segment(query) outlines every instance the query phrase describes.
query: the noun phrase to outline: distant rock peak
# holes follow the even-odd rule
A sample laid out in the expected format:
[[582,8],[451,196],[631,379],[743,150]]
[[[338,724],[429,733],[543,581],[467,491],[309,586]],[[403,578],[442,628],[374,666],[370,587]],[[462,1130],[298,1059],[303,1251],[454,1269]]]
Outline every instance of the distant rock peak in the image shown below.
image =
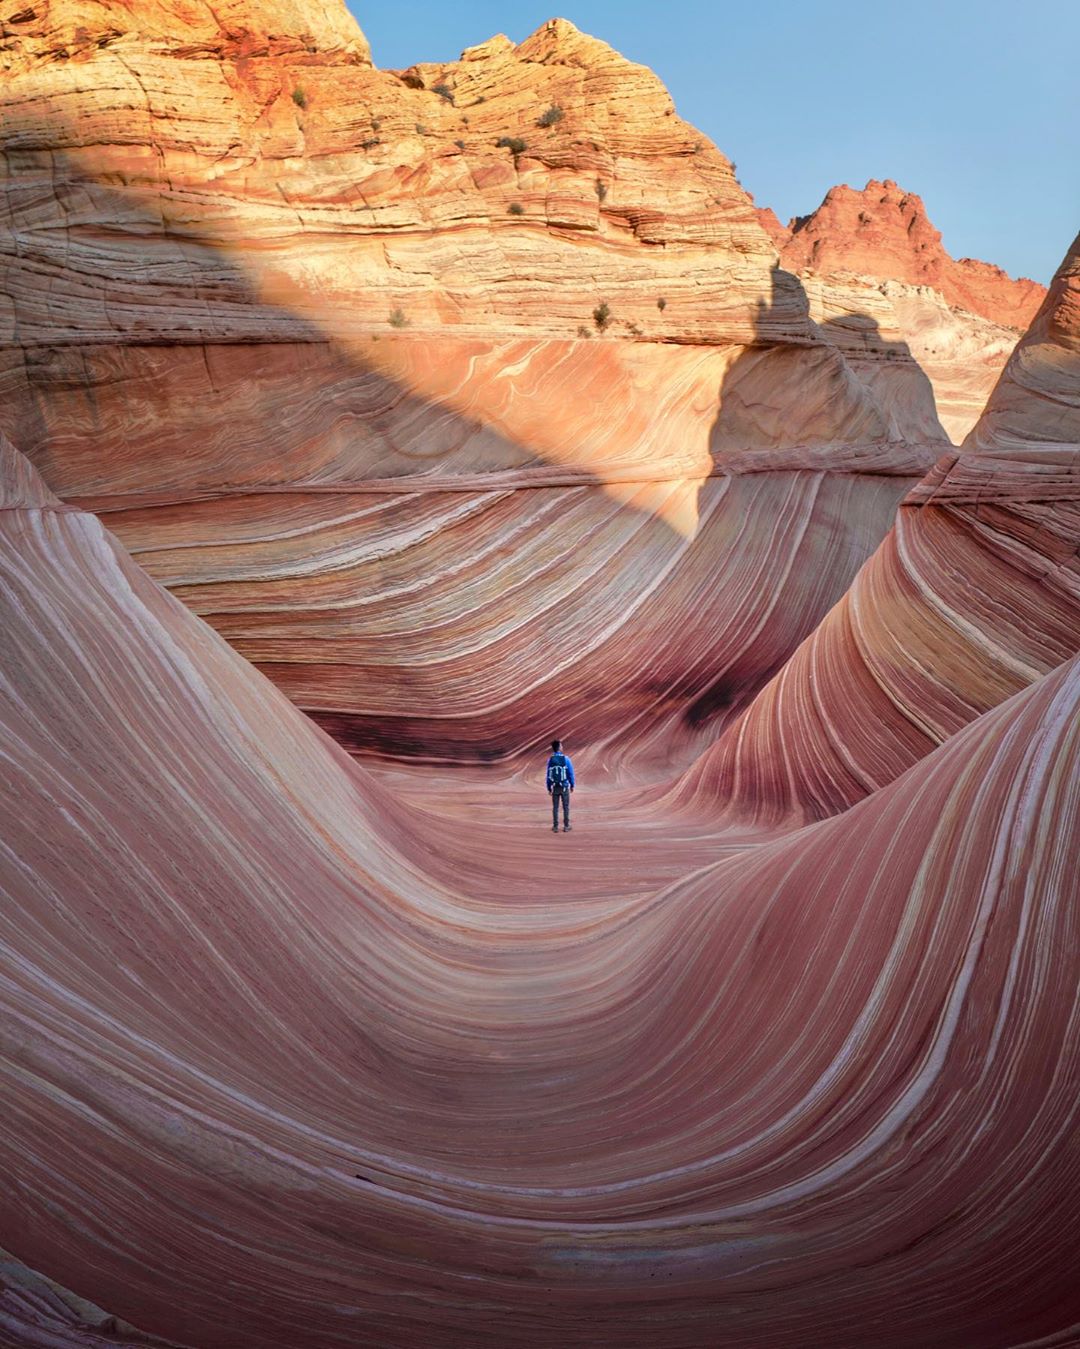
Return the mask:
[[921,197],[887,178],[869,180],[862,190],[843,184],[831,187],[814,213],[793,217],[785,231],[769,208],[758,208],[758,218],[780,252],[783,265],[796,272],[812,271],[822,275],[847,273],[934,287],[952,305],[1019,331],[1030,323],[1045,296],[1046,288],[1027,278],[1014,279],[998,266],[968,258],[954,260],[944,247],[940,231],[933,226]]

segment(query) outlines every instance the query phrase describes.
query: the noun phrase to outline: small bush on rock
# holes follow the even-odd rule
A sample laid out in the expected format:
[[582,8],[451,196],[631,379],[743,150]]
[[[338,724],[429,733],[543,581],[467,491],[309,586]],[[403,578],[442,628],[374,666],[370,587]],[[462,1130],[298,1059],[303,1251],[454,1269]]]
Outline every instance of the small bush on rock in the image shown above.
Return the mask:
[[527,144],[522,138],[503,136],[496,141],[496,148],[508,148],[515,157],[519,156],[525,152]]
[[400,307],[397,307],[390,312],[388,319],[390,326],[396,329],[401,329],[408,326],[409,321]]
[[606,301],[602,301],[593,311],[593,320],[598,330],[602,332],[611,324],[613,316],[610,308]]
[[439,83],[431,86],[431,91],[448,103],[453,104],[455,96],[451,88],[445,83]]
[[302,109],[306,109],[308,101],[306,93],[301,87],[297,87],[292,92],[292,99],[296,106]]
[[551,105],[537,120],[537,125],[545,128],[549,128],[559,123],[564,118],[564,111],[559,105]]
[[524,214],[524,208],[520,202],[511,202],[508,207],[508,213],[515,216],[520,216]]

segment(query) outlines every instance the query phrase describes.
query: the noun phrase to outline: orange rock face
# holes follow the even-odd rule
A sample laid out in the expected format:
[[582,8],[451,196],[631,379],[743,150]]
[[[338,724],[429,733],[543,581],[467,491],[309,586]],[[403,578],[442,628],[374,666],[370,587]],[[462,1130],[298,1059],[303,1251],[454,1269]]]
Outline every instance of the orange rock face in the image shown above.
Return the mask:
[[781,250],[783,264],[794,271],[812,270],[820,274],[849,272],[930,287],[941,293],[950,305],[980,316],[996,324],[1024,331],[1045,297],[1046,287],[1025,278],[1012,279],[999,267],[970,258],[952,259],[942,245],[940,232],[929,221],[922,199],[891,181],[870,181],[862,191],[843,185],[830,189],[819,208],[808,216],[793,219]]

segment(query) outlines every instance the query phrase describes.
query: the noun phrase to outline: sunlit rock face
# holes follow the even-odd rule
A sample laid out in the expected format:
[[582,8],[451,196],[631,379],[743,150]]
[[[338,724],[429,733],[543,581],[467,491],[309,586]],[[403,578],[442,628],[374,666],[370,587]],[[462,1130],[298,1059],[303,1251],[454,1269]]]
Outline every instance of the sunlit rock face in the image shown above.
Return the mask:
[[838,339],[850,360],[856,332],[867,350],[883,345],[912,358],[932,383],[939,421],[954,443],[960,443],[976,421],[1010,353],[1040,306],[1047,288],[1026,278],[1012,279],[1000,267],[968,258],[954,260],[946,251],[919,198],[891,181],[871,181],[860,191],[844,185],[832,188],[816,211],[783,226],[769,207],[757,209],[758,220],[777,248],[783,267],[801,276],[812,299],[811,314],[828,335]]
[[[145,568],[181,596],[350,748],[455,757],[503,757],[587,715],[592,737],[635,741],[643,709],[656,709],[664,760],[688,762],[815,625],[886,530],[896,503],[945,445],[927,379],[889,333],[853,358],[812,319],[804,287],[782,268],[726,158],[678,116],[657,77],[559,19],[516,47],[501,37],[467,50],[460,62],[387,73],[370,67],[360,34],[319,6],[243,15],[198,8],[188,33],[174,13],[45,10],[17,27],[5,89],[6,310],[0,312],[0,423],[62,498],[100,512]],[[693,659],[662,638],[674,614],[696,615]],[[56,60],[59,20],[84,37]]]
[[984,414],[965,443],[965,451],[990,454],[1007,462],[1015,458],[1039,466],[1045,479],[1051,483],[1075,467],[1075,457],[1070,453],[1080,441],[1080,396],[1078,374],[1080,367],[1080,242],[1078,238],[1052,283],[1048,295],[1023,340],[1017,347],[998,382]]

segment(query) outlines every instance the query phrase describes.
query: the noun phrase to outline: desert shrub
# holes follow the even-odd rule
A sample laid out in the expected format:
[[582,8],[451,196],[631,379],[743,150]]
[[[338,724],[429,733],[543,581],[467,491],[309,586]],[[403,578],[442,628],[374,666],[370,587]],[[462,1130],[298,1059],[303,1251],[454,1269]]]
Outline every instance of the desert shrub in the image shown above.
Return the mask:
[[596,179],[594,186],[597,197],[603,203],[608,193],[608,187],[602,180]]
[[592,336],[591,331],[583,325],[579,325],[577,332],[578,338],[588,339]]
[[517,201],[510,203],[507,209],[509,214],[516,216],[520,216],[524,214],[524,208],[521,203]]
[[409,321],[401,308],[397,307],[390,312],[388,319],[390,326],[396,329],[401,329],[408,326]]
[[366,151],[374,148],[382,144],[381,138],[368,138],[361,142],[361,148]]
[[612,321],[612,313],[610,308],[606,301],[602,301],[593,311],[593,319],[597,329],[602,332],[609,326]]
[[415,129],[416,134],[423,136],[430,134],[430,129],[424,125],[416,122]]
[[461,139],[457,139],[453,142],[460,150],[464,150],[466,146],[465,140]]
[[516,137],[502,136],[496,142],[496,148],[508,148],[515,157],[519,156],[525,152],[527,144],[523,139]]
[[372,118],[370,125],[373,130],[378,131],[381,127],[381,120],[378,118]]
[[431,86],[431,91],[448,103],[453,104],[455,97],[451,88],[445,83],[439,83]]
[[667,300],[663,297],[659,297],[656,302],[657,308],[662,312],[667,308]]
[[564,118],[564,111],[559,105],[551,105],[537,120],[537,126],[545,128],[549,128],[559,123]]
[[307,108],[308,99],[306,93],[302,87],[298,87],[293,89],[291,97],[296,106],[303,109]]

